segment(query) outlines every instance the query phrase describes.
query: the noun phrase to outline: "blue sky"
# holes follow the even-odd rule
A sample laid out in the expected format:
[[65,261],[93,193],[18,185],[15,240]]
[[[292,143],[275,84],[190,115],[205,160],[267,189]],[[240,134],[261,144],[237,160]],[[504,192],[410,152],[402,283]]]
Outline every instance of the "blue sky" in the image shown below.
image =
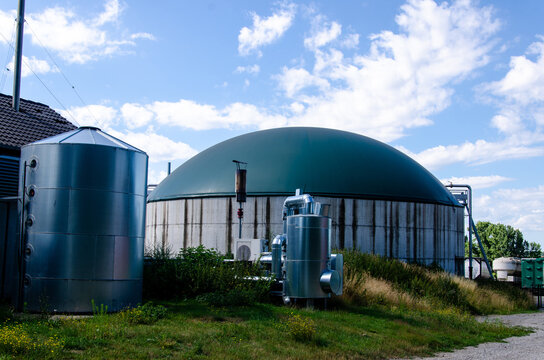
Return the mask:
[[[474,191],[474,219],[501,222],[521,229],[528,240],[544,243],[544,30],[541,24],[544,6],[541,0],[513,1],[459,1],[437,2],[429,0],[393,1],[205,1],[130,1],[109,0],[92,2],[72,1],[27,1],[24,46],[25,63],[21,93],[24,98],[46,103],[80,125],[94,125],[146,151],[150,157],[150,183],[159,182],[165,175],[168,160],[176,166],[207,147],[237,135],[261,129],[285,126],[320,126],[351,131],[382,140],[413,157],[442,180],[472,184]],[[12,43],[17,0],[8,0],[0,4],[0,92],[12,93]]]

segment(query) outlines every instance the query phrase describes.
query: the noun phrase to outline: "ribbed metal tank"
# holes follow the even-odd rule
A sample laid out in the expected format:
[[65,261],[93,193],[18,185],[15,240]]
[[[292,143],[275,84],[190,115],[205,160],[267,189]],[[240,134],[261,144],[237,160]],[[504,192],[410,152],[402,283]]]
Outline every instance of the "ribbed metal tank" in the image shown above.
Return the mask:
[[302,186],[317,202],[330,205],[329,215],[332,220],[332,248],[350,249],[428,265],[436,263],[449,272],[462,274],[464,257],[464,209],[438,179],[416,162],[392,147],[367,137],[338,130],[306,127],[289,127],[254,132],[227,140],[201,152],[183,164],[159,184],[148,198],[146,229],[146,247],[169,247],[176,254],[181,248],[203,246],[216,249],[223,253],[236,253],[235,240],[238,236],[237,204],[235,200],[232,158],[247,162],[247,201],[244,205],[244,216],[242,224],[242,237],[273,240],[277,234],[284,234],[282,210],[286,196],[293,196],[293,190]]
[[24,199],[24,206],[18,210],[23,219],[24,271],[22,297],[28,311],[41,311],[75,313],[93,312],[92,304],[108,306],[108,311],[116,311],[141,303],[144,242],[146,186],[148,157],[145,153],[95,128],[82,128],[24,146],[21,151],[21,158],[19,196]]
[[326,298],[331,296],[321,288],[320,279],[323,272],[327,270],[331,255],[330,240],[331,218],[318,215],[295,215],[287,217],[287,237],[285,265],[287,276],[284,287],[286,296],[293,298]]

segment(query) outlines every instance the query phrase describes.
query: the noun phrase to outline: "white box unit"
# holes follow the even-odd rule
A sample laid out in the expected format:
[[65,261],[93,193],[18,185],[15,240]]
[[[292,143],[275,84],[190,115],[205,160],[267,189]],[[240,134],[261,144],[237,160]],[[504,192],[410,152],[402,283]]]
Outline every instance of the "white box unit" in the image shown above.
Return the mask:
[[239,239],[235,241],[235,249],[234,256],[235,260],[254,261],[258,260],[262,253],[266,250],[265,248],[266,240],[262,239]]

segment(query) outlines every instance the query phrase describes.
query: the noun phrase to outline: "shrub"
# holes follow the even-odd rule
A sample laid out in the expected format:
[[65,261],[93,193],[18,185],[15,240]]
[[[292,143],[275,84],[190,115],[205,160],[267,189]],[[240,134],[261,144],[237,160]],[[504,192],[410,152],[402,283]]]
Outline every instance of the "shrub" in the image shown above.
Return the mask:
[[157,258],[150,260],[144,269],[144,298],[151,299],[196,298],[214,304],[234,305],[238,304],[242,305],[264,300],[268,293],[272,281],[264,277],[259,265],[243,262],[224,262],[225,257],[216,251],[199,246],[195,248],[182,249],[176,258],[167,258],[165,253],[159,253]]
[[169,248],[155,248],[146,252],[146,258],[144,262],[143,281],[143,295],[144,299],[169,299],[174,297],[173,294],[178,294],[181,289],[177,287],[181,285],[176,280],[176,260]]
[[119,317],[124,321],[130,324],[152,324],[166,316],[167,310],[164,306],[158,305],[154,305],[151,301],[135,308],[129,309],[124,310],[119,313]]
[[314,337],[316,333],[316,329],[314,321],[312,319],[303,317],[299,314],[295,314],[291,313],[285,322],[286,327],[288,332],[295,340],[300,341],[311,341]]

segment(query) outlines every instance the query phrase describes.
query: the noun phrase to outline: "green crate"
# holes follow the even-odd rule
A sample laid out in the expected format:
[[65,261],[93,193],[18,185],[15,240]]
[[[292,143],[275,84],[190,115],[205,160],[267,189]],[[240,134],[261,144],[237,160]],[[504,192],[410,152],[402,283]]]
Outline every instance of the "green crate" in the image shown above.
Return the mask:
[[521,265],[522,271],[522,288],[531,288],[544,285],[544,258],[538,258],[536,259],[522,259]]

